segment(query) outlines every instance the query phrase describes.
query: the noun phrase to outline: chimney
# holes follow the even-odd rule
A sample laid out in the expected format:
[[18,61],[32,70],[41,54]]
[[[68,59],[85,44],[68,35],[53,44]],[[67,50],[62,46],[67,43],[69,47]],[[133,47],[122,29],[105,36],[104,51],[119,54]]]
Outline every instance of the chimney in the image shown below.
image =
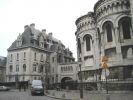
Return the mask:
[[31,28],[35,28],[35,24],[33,23],[31,24],[30,25]]
[[42,29],[42,33],[45,34],[46,34],[46,29]]
[[48,35],[51,37],[52,37],[52,33],[51,31]]
[[26,25],[24,26],[24,30],[25,30],[30,26]]

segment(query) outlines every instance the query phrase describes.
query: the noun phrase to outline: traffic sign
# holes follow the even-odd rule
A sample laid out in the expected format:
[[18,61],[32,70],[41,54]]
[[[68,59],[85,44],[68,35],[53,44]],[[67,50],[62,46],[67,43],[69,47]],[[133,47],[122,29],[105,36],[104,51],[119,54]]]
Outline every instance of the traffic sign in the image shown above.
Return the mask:
[[108,62],[108,57],[104,56],[103,56],[101,61],[104,62]]
[[102,62],[101,65],[103,69],[108,69],[108,64],[106,62]]

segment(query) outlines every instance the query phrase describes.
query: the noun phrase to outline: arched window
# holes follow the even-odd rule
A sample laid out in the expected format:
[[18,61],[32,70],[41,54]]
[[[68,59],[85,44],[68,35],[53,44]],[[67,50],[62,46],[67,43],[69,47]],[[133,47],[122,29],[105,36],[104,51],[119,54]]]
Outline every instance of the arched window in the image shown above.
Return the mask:
[[23,64],[23,71],[26,72],[26,64]]
[[123,17],[125,18],[120,19],[119,23],[120,35],[122,33],[123,34],[123,38],[126,39],[131,39],[131,33],[130,35],[131,31],[131,27],[132,29],[131,24],[131,18],[127,17]]
[[107,23],[106,21],[103,25],[103,28],[104,34],[107,34],[107,42],[112,42],[113,40],[112,34],[113,30],[113,26],[112,22],[107,21]]
[[79,37],[78,39],[78,50],[80,54],[81,52],[81,43]]
[[91,50],[90,39],[89,37],[86,37],[86,51],[90,51]]
[[16,72],[19,72],[19,65],[16,65]]
[[91,42],[92,38],[91,35],[88,34],[84,36],[83,39],[85,41],[86,47],[86,51],[90,51],[91,49]]

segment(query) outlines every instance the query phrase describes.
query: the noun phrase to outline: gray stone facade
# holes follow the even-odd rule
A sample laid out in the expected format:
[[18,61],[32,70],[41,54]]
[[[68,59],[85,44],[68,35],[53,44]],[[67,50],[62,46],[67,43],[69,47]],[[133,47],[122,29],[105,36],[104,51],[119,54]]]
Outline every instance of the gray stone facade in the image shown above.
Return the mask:
[[73,55],[71,51],[63,45],[61,41],[53,37],[52,33],[49,33],[47,34],[45,29],[41,30],[43,31],[38,30],[35,28],[35,24],[34,23],[30,25],[26,25],[24,28],[24,32],[17,37],[17,38],[8,49],[7,63],[6,78],[7,82],[26,81],[31,81],[34,79],[39,79],[50,84],[55,83],[56,83],[56,74],[58,77],[58,64],[63,63],[74,62],[75,58],[74,60]]
[[78,67],[77,62],[74,62],[70,63],[60,64],[58,67],[58,75],[59,75],[58,79],[58,83],[62,83],[66,81],[77,81],[78,79],[78,74],[77,73],[79,68]]
[[4,57],[0,56],[0,82],[5,82],[6,74],[6,57]]
[[108,61],[107,63],[109,67],[110,73],[109,78],[114,79],[123,79],[132,78],[133,76],[133,31],[131,18],[132,18],[131,8],[133,8],[133,7],[130,3],[130,0],[98,0],[98,1],[94,6],[94,12],[90,12],[87,14],[77,19],[76,22],[77,29],[75,35],[76,35],[77,47],[78,61],[81,62],[82,71],[84,76],[84,80],[88,80],[92,78],[96,79],[95,78],[96,74],[100,74],[101,72],[101,68],[100,63],[101,63],[100,59],[103,55],[104,56],[108,57]]

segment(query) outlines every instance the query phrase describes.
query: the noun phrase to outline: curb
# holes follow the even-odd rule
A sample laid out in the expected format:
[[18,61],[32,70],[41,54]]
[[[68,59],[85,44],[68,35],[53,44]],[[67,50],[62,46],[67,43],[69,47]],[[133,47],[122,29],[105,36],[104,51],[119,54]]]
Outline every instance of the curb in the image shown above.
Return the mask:
[[70,99],[66,98],[58,97],[50,95],[46,93],[45,96],[56,99],[63,100],[83,100],[79,98],[80,99],[76,98],[78,99],[72,99],[68,98]]
[[55,99],[66,100],[79,100],[77,99],[72,99],[62,98],[54,96],[53,96],[46,94],[45,95],[45,96],[50,97]]

